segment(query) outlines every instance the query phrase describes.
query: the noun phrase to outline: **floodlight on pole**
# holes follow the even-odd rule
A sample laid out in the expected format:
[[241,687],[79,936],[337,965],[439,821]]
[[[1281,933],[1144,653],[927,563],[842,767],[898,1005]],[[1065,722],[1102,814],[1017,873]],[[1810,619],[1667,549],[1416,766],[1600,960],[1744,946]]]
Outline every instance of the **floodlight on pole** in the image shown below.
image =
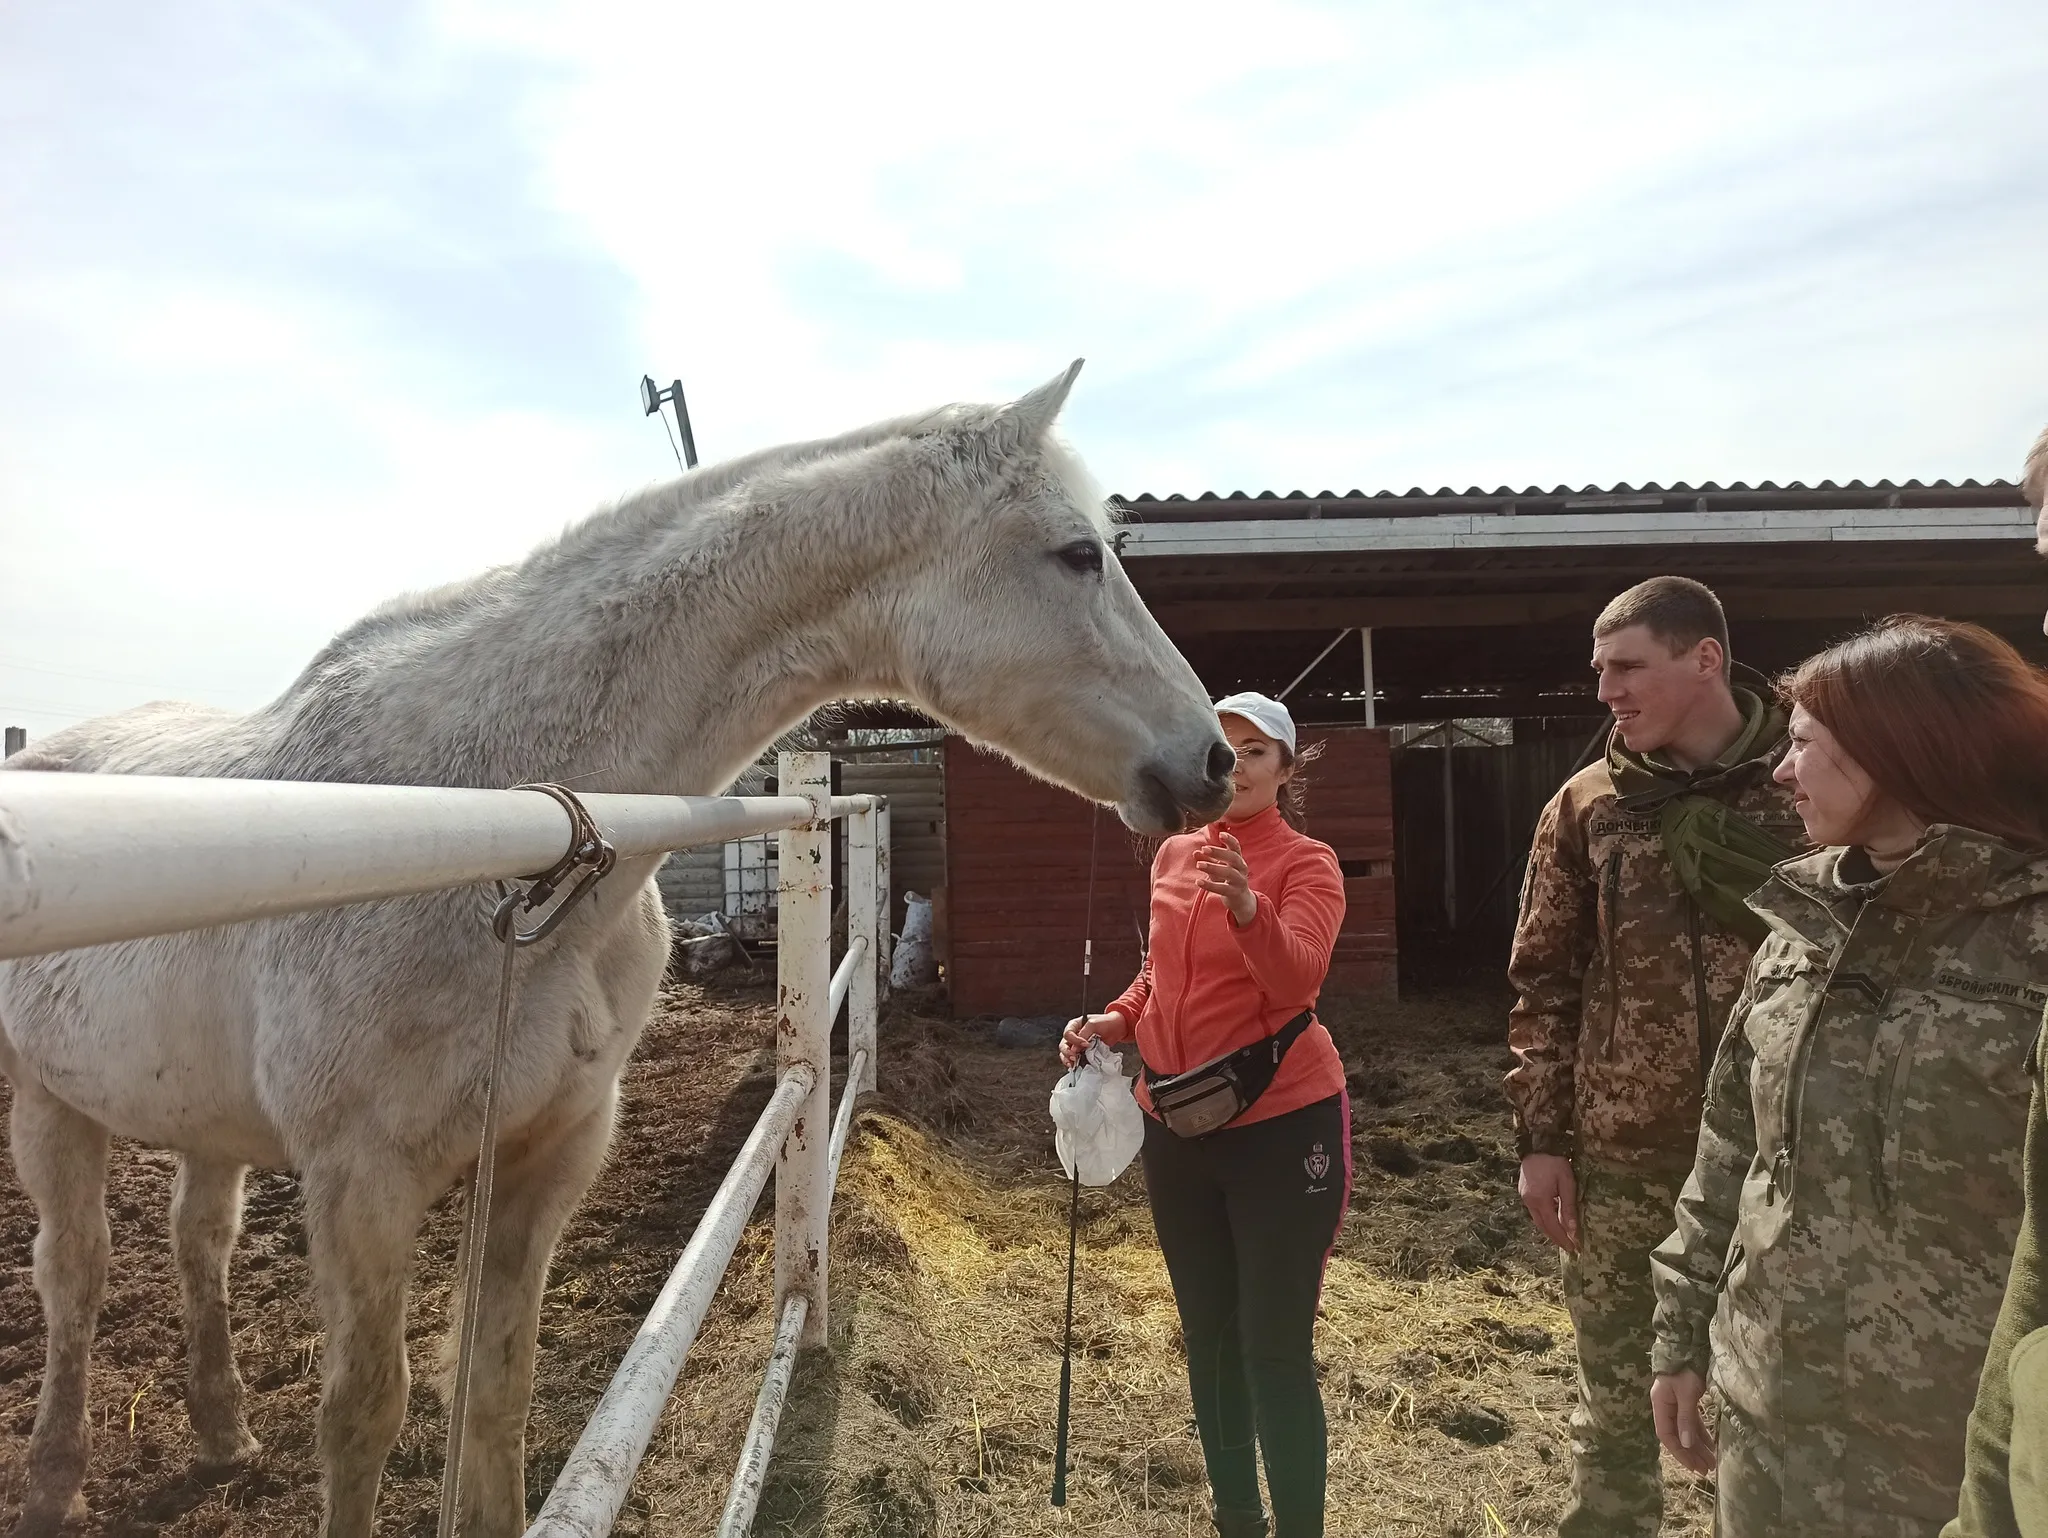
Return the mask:
[[[676,450],[679,464],[687,469],[694,469],[699,462],[682,385],[677,379],[664,389],[656,386],[651,376],[644,376],[639,386],[644,415],[657,416],[664,400],[671,404],[675,414],[680,445]],[[668,424],[664,418],[665,431]]]

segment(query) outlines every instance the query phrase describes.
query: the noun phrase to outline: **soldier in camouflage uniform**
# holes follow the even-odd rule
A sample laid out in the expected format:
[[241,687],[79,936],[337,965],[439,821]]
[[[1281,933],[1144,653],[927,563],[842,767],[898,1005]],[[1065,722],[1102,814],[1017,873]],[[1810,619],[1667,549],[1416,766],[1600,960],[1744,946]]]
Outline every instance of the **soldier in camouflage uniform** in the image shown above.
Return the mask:
[[[1989,1345],[1968,1427],[1964,1481],[1956,1519],[1943,1529],[1942,1538],[2048,1538],[2048,1079],[2044,1079],[2043,1043],[2038,1041],[2029,1062],[2033,1083],[2024,1154],[2025,1210],[2000,1314]],[[2048,429],[2032,445],[2021,480],[2036,513],[2039,553],[2048,557]]]
[[[1761,929],[1744,935],[1703,906],[1672,857],[1664,814],[1675,791],[1738,812],[1777,838],[1776,860],[1804,844],[1789,793],[1770,779],[1784,742],[1784,716],[1764,696],[1727,680],[1725,622],[1711,593],[1697,584],[1661,577],[1619,596],[1594,628],[1602,697],[1617,715],[1605,757],[1569,780],[1543,812],[1534,836],[1509,973],[1519,997],[1510,1019],[1510,1044],[1519,1062],[1506,1079],[1523,1157],[1522,1194],[1540,1228],[1563,1249],[1563,1284],[1577,1339],[1580,1393],[1572,1418],[1573,1470],[1562,1538],[1655,1537],[1663,1510],[1657,1445],[1648,1402],[1653,1303],[1648,1254],[1670,1230],[1673,1205],[1693,1158],[1705,1072]],[[1737,886],[1744,895],[1767,873],[1767,862]]]
[[[2026,1063],[2048,1001],[2048,791],[2013,768],[2048,750],[2048,690],[2005,643],[1974,627],[1911,618],[1887,623],[1812,660],[1791,681],[1793,750],[1779,773],[1797,782],[1810,835],[1834,846],[1784,864],[1748,904],[1770,924],[1712,1067],[1696,1163],[1679,1200],[1676,1231],[1654,1253],[1659,1430],[1680,1462],[1717,1472],[1716,1532],[1724,1538],[1928,1538],[1954,1511],[1963,1468],[1964,1423],[1998,1307],[2021,1211],[2021,1145],[2029,1091]],[[1922,786],[1868,773],[1801,695],[1813,673],[1831,676],[1834,700],[1861,698],[1862,735],[1921,736],[1918,759],[2005,836],[1929,820]],[[1962,697],[1996,665],[2031,699],[2031,720],[2013,741],[2011,701]],[[1719,1401],[1718,1437],[1709,1439],[1695,1411],[1705,1378]],[[1870,698],[1916,670],[1924,675],[1918,699]]]

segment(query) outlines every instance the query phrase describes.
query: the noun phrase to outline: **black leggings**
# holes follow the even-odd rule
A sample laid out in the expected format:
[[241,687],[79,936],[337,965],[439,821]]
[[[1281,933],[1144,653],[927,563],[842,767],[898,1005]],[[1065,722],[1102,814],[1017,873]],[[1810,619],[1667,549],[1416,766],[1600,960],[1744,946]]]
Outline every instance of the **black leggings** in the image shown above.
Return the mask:
[[1148,1114],[1142,1156],[1154,1224],[1174,1288],[1188,1358],[1190,1386],[1210,1484],[1219,1508],[1250,1512],[1261,1508],[1253,1436],[1263,1454],[1277,1538],[1321,1538],[1327,1466],[1327,1430],[1312,1353],[1313,1329],[1325,1263],[1346,1208],[1351,1174],[1348,1097],[1342,1093],[1290,1112],[1195,1139],[1181,1139]]

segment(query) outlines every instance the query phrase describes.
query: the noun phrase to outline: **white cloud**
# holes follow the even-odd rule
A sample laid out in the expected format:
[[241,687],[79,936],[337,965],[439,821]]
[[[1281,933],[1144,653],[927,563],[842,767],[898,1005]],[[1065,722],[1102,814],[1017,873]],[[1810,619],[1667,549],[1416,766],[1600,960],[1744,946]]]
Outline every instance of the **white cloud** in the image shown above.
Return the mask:
[[392,12],[135,7],[122,28],[60,10],[20,22],[0,73],[0,212],[12,232],[1,258],[0,713],[38,728],[167,689],[247,706],[278,688],[327,634],[382,597],[504,560],[600,500],[664,471],[668,446],[631,403],[634,376],[683,377],[707,457],[956,398],[992,398],[1030,386],[1078,352],[1091,358],[1066,426],[1103,480],[1121,491],[2009,473],[2048,407],[2037,351],[2048,326],[2048,120],[2036,107],[2048,12],[2024,1],[1667,7],[1525,3],[1159,5],[1062,0],[1024,12],[952,5],[725,7],[448,1]]

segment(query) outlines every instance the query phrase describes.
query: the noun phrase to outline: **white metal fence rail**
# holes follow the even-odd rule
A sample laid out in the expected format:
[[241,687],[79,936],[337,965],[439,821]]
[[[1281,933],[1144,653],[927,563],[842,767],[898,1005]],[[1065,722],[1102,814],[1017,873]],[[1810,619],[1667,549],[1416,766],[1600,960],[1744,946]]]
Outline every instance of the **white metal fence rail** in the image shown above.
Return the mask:
[[[778,1329],[719,1534],[742,1535],[752,1523],[797,1351],[826,1338],[830,1201],[857,1094],[875,1087],[875,1024],[888,970],[889,812],[884,797],[831,797],[827,754],[781,754],[778,796],[709,798],[589,794],[580,799],[622,859],[779,832],[777,1087],[691,1237],[528,1533],[528,1538],[599,1538],[610,1531],[688,1352],[772,1169],[776,1177],[775,1277]],[[552,864],[566,845],[570,819],[559,803],[534,792],[21,772],[0,775],[0,960],[518,877]],[[846,952],[831,966],[830,822],[849,818]],[[848,1009],[848,1069],[836,1117],[829,1097],[829,1034],[841,1008]]]

